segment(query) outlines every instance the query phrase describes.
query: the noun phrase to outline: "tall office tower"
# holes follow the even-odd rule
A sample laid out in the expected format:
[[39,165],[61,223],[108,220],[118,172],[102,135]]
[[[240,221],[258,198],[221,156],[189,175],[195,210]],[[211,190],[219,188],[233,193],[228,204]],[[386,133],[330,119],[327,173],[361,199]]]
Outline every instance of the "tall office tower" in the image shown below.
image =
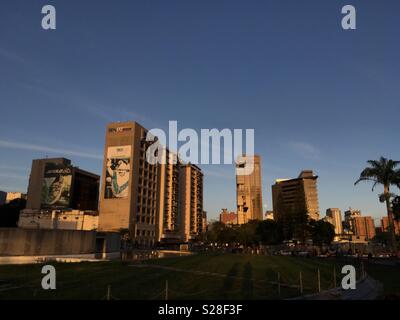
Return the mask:
[[203,221],[203,174],[200,168],[190,163],[180,166],[180,220],[180,229],[182,240],[186,242],[194,238],[201,233]]
[[253,156],[246,156],[240,157],[236,163],[236,189],[238,224],[244,224],[251,220],[263,220],[262,188],[261,177],[261,159],[259,155],[255,155]]
[[317,180],[318,176],[315,176],[311,170],[306,170],[301,172],[297,179],[278,179],[272,187],[273,210],[274,214],[274,220],[285,219],[287,216],[307,213],[309,218],[315,220],[319,220],[319,206],[318,201]]
[[340,209],[336,208],[328,208],[326,211],[326,216],[329,217],[329,221],[335,228],[335,233],[337,237],[343,233],[342,220],[341,213]]
[[106,133],[100,202],[99,230],[108,231],[119,231],[128,232],[130,239],[136,244],[146,246],[153,246],[156,240],[156,221],[158,206],[157,198],[159,166],[150,164],[146,159],[146,151],[150,144],[146,139],[147,130],[135,122],[118,122],[107,125]]
[[[386,216],[381,219],[381,226],[382,232],[389,232],[389,220],[387,216]],[[395,232],[396,235],[400,235],[400,221],[393,220]]]
[[376,233],[375,229],[374,220],[369,216],[356,216],[352,218],[351,217],[354,235],[358,237],[363,238],[366,240],[371,240],[375,237]]
[[344,226],[346,229],[354,232],[354,227],[353,222],[355,217],[361,217],[361,211],[359,210],[354,210],[351,208],[348,209],[350,210],[345,211],[345,215]]
[[75,209],[82,210],[98,210],[98,195],[100,176],[83,170],[77,167],[72,166],[71,160],[63,158],[47,158],[34,160],[33,159],[31,172],[29,180],[26,209],[31,210]]
[[179,216],[179,174],[180,172],[179,167],[180,165],[176,153],[170,152],[167,148],[163,148],[163,152],[162,156],[164,161],[160,164],[159,187],[158,195],[159,199],[159,209],[157,225],[157,241],[160,242],[167,243],[180,242],[180,236],[179,229],[180,225]]
[[202,220],[200,233],[206,233],[207,231],[207,212],[205,211],[203,211]]

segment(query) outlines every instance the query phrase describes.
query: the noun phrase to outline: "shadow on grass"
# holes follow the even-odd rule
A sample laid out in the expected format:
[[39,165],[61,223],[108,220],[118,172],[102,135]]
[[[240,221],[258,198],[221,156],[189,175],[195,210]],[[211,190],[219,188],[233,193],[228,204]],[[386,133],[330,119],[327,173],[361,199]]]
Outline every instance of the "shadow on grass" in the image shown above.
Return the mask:
[[243,299],[245,299],[249,300],[254,298],[254,286],[252,278],[253,274],[253,270],[252,265],[248,262],[247,262],[244,268],[243,274],[242,291]]
[[220,296],[221,294],[221,298],[225,299],[229,298],[228,295],[229,291],[233,290],[236,279],[234,278],[237,277],[239,268],[239,263],[235,263],[229,271],[224,281],[222,286]]

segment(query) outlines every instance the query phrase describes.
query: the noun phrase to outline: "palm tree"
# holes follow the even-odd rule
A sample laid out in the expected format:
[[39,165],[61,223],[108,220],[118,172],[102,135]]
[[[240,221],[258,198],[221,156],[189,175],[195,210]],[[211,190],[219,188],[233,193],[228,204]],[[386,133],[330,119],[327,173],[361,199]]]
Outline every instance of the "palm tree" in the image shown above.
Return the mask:
[[397,251],[396,250],[396,245],[394,223],[394,219],[390,201],[391,195],[390,188],[393,184],[398,186],[400,179],[400,170],[395,168],[400,164],[400,161],[396,161],[382,157],[378,160],[372,160],[366,161],[370,166],[366,168],[361,172],[360,177],[355,183],[355,185],[362,181],[371,181],[374,183],[371,191],[374,191],[374,188],[379,184],[383,185],[384,192],[380,197],[380,202],[386,202],[387,212],[389,224],[389,229],[391,244],[393,252]]

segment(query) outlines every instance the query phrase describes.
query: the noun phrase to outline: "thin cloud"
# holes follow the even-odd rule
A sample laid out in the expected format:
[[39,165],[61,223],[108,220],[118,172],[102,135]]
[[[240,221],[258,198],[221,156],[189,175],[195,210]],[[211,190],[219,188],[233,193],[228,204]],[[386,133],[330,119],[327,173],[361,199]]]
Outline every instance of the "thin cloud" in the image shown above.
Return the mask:
[[320,152],[317,148],[310,144],[305,142],[290,142],[289,144],[289,148],[293,151],[297,153],[301,156],[306,159],[316,160],[320,159]]
[[26,62],[26,60],[19,55],[13,52],[7,50],[3,48],[0,48],[0,56],[10,61],[17,62],[17,63],[21,63],[25,64]]
[[25,175],[21,175],[6,173],[0,173],[0,177],[14,179],[27,179],[27,176]]
[[21,171],[25,172],[29,170],[29,168],[27,167],[7,166],[9,165],[0,165],[0,170],[15,171]]
[[0,140],[0,148],[16,149],[33,151],[46,152],[52,154],[66,155],[99,160],[104,158],[99,154],[88,153],[84,152],[66,149],[55,148],[33,144],[23,143],[12,141]]

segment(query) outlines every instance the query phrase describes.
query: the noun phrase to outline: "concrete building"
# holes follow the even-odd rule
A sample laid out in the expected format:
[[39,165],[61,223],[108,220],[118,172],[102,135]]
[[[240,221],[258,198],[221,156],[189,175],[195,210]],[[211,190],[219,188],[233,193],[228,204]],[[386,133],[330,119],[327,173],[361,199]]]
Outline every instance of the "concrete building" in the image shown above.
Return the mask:
[[135,245],[152,246],[156,242],[158,203],[157,199],[159,166],[155,164],[150,164],[146,159],[146,152],[151,143],[146,140],[147,130],[137,123],[132,121],[111,123],[107,127],[105,140],[104,159],[100,197],[99,230],[125,232]]
[[191,164],[182,165],[180,167],[180,230],[182,241],[186,242],[195,239],[199,234],[203,232],[203,174],[201,170],[198,166]]
[[343,233],[342,218],[341,214],[341,210],[337,208],[328,208],[326,211],[326,217],[328,218],[327,221],[332,224],[335,228],[335,231],[336,239],[339,239],[340,237]]
[[267,210],[264,215],[264,220],[274,220],[274,215],[273,211]]
[[[389,232],[389,220],[387,216],[386,216],[381,219],[381,231],[384,232]],[[395,233],[396,235],[400,235],[400,222],[395,220],[394,221],[393,220],[394,224]]]
[[4,205],[6,203],[7,193],[8,192],[0,191],[0,206]]
[[203,175],[199,167],[189,164],[182,164],[176,155],[163,146],[156,149],[163,154],[158,159],[163,159],[162,163],[149,163],[146,154],[153,142],[146,141],[148,130],[135,122],[118,122],[108,124],[105,141],[103,176],[100,198],[99,230],[124,232],[133,243],[142,246],[152,246],[158,243],[166,244],[170,243],[175,244],[188,241],[195,238],[204,228],[203,199]]
[[208,228],[207,212],[203,210],[202,220],[202,224],[201,228],[200,233],[206,233],[208,229]]
[[98,229],[98,212],[94,211],[92,212],[88,211],[70,210],[54,210],[46,212],[42,210],[31,210],[27,209],[22,211],[19,217],[18,226],[19,228],[32,229],[36,229],[79,230],[89,231]]
[[310,219],[317,220],[319,219],[319,209],[317,185],[317,180],[318,176],[315,176],[311,170],[306,170],[301,172],[297,179],[278,179],[272,187],[272,194],[274,218],[276,220],[284,219],[286,216],[290,215],[307,213]]
[[374,222],[373,218],[369,216],[356,216],[351,219],[351,224],[353,228],[353,232],[356,237],[363,238],[366,240],[372,240],[375,236],[376,234]]
[[169,243],[178,243],[181,241],[180,226],[180,215],[179,217],[180,210],[179,203],[180,181],[180,164],[177,155],[164,148],[163,151],[163,156],[164,160],[162,164],[160,164],[159,185],[158,193],[159,203],[157,222],[157,230],[156,239],[158,242]]
[[223,208],[219,216],[219,220],[220,222],[225,224],[226,225],[232,225],[237,224],[238,219],[237,218],[237,214],[234,212],[228,212],[227,208]]
[[361,211],[359,210],[355,210],[351,208],[348,209],[350,210],[345,211],[345,215],[344,222],[343,224],[345,229],[352,231],[354,231],[353,218],[357,217],[361,217]]
[[71,160],[63,158],[47,158],[34,160],[33,159],[31,172],[29,180],[26,209],[35,210],[75,209],[82,210],[98,210],[98,197],[100,176],[80,169],[71,165]]
[[261,158],[258,154],[253,156],[243,156],[238,159],[236,165],[236,190],[237,208],[238,224],[244,224],[251,220],[263,220],[262,188],[261,175]]
[[8,203],[16,199],[26,199],[27,197],[28,196],[24,193],[18,192],[7,192],[6,201],[6,203]]

